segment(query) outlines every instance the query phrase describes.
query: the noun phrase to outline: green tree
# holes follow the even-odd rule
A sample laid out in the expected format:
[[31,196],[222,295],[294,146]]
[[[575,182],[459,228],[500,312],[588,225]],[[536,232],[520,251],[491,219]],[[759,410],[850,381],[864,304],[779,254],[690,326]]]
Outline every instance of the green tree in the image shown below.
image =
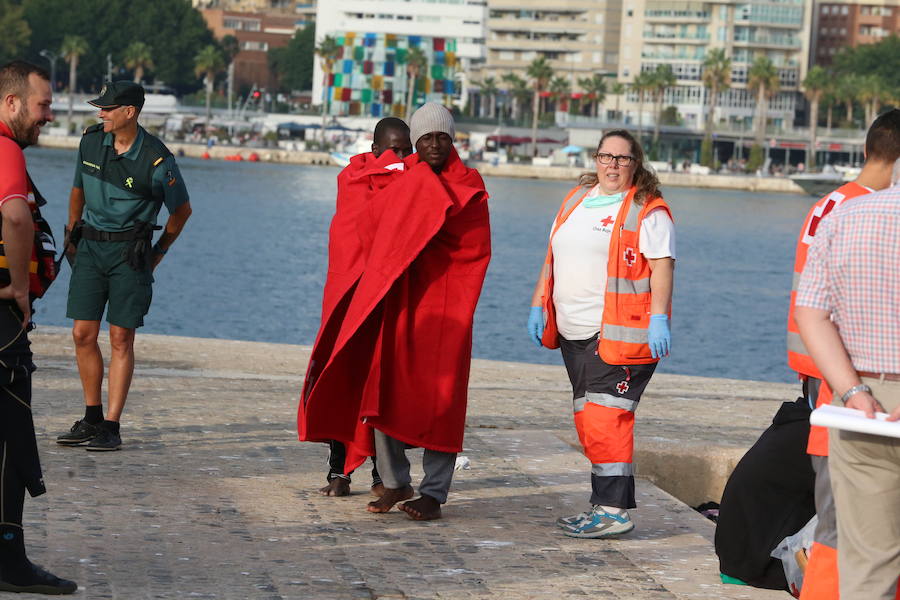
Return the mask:
[[123,56],[123,60],[126,67],[134,70],[134,81],[139,84],[142,81],[145,69],[154,69],[154,64],[152,58],[152,50],[145,42],[135,41],[130,44],[126,49]]
[[658,149],[660,126],[662,119],[663,103],[665,92],[676,84],[676,78],[670,65],[666,64],[664,65],[657,65],[656,69],[652,73],[652,80],[651,92],[653,96],[655,107],[655,117],[653,139],[653,148]]
[[621,121],[622,119],[622,115],[620,109],[620,103],[621,97],[626,93],[626,86],[622,83],[617,81],[612,84],[608,92],[616,97],[615,108],[615,119]]
[[653,76],[651,72],[647,71],[643,71],[634,77],[631,87],[638,97],[638,140],[641,141],[643,134],[643,107],[646,94],[653,88]]
[[68,133],[72,133],[73,120],[74,95],[77,88],[77,70],[80,57],[88,52],[88,45],[85,39],[76,35],[68,35],[63,40],[60,52],[62,56],[69,64],[68,101],[68,106],[67,125]]
[[771,60],[763,54],[756,57],[750,68],[748,75],[748,87],[756,97],[756,117],[754,118],[755,132],[754,142],[756,146],[763,147],[766,132],[767,110],[768,100],[778,92],[780,87],[780,82],[777,69]]
[[810,140],[809,138],[810,149],[807,160],[810,169],[816,168],[816,160],[817,133],[819,105],[828,85],[829,75],[823,67],[816,65],[811,68],[808,73],[803,82],[803,92],[810,104],[809,126],[810,130]]
[[506,84],[506,88],[510,95],[512,100],[511,119],[516,122],[520,117],[523,107],[530,98],[531,92],[528,85],[529,83],[514,73],[508,73],[501,77],[502,81]]
[[315,54],[318,55],[323,75],[322,88],[323,86],[321,137],[321,142],[324,150],[325,145],[325,139],[328,110],[330,105],[329,82],[339,52],[341,48],[338,44],[336,38],[327,35],[315,46]]
[[604,101],[607,93],[606,78],[599,74],[595,74],[588,78],[578,79],[578,85],[587,95],[591,102],[591,111],[594,118],[599,117],[599,108]]
[[487,117],[493,119],[496,115],[496,95],[498,91],[497,83],[495,77],[487,77],[480,85],[481,93],[484,99],[482,103],[482,116],[484,116],[485,111],[484,106],[487,105]]
[[855,74],[842,75],[838,77],[836,86],[834,92],[840,103],[844,104],[846,110],[844,126],[849,128],[854,126],[854,103],[858,98],[859,90],[861,86],[861,75]]
[[900,88],[900,38],[895,34],[882,39],[879,43],[862,45],[855,47],[844,47],[834,58],[833,67],[838,78],[850,75],[875,75],[880,77],[890,91]]
[[427,57],[422,49],[418,47],[413,47],[408,50],[406,61],[406,70],[408,77],[408,85],[405,115],[407,119],[411,118],[415,94],[415,90],[418,76],[426,70],[428,65]]
[[537,151],[536,145],[537,141],[537,126],[541,110],[540,96],[553,76],[553,69],[543,56],[533,60],[528,67],[526,73],[531,80],[532,88],[534,93],[532,111],[532,132],[531,155],[536,157]]
[[78,67],[80,87],[84,89],[98,89],[106,78],[107,68],[107,54],[118,58],[133,41],[143,42],[155,49],[153,75],[157,81],[163,82],[180,93],[192,92],[200,87],[194,72],[193,59],[200,50],[207,45],[216,43],[200,12],[184,0],[130,0],[126,2],[114,2],[106,0],[20,0],[26,19],[33,31],[25,57],[34,62],[39,62],[41,49],[58,49],[67,33],[76,32],[87,41],[90,51],[81,57]]
[[554,107],[557,112],[563,110],[562,106],[567,98],[569,98],[571,94],[571,84],[568,78],[561,76],[557,76],[552,79],[549,84],[549,90],[554,103]]
[[285,47],[272,48],[268,51],[269,65],[278,76],[280,84],[284,89],[301,91],[311,89],[313,80],[314,64],[316,51],[315,44],[315,24],[310,24],[297,31]]
[[231,64],[239,53],[240,51],[240,44],[238,39],[233,34],[226,34],[220,41],[223,55],[227,64]]
[[209,135],[211,120],[211,99],[215,78],[224,68],[224,59],[219,48],[213,45],[208,45],[199,52],[195,57],[195,73],[197,77],[202,77],[205,88],[205,95],[206,117],[204,131],[206,135]]
[[20,55],[28,46],[31,34],[31,30],[24,17],[24,8],[19,3],[12,0],[0,0],[0,31],[3,31],[3,35],[0,39],[0,64],[4,64],[10,60]]
[[708,90],[708,110],[705,130],[704,141],[708,148],[708,156],[701,156],[701,164],[714,169],[713,144],[712,140],[714,131],[715,113],[719,93],[729,88],[731,81],[731,59],[727,57],[724,49],[717,48],[709,50],[703,64],[702,78],[704,85]]
[[882,104],[891,100],[892,94],[883,78],[875,72],[862,76],[858,94],[858,97],[863,106],[865,113],[865,121],[864,126],[867,127],[871,125],[878,113]]

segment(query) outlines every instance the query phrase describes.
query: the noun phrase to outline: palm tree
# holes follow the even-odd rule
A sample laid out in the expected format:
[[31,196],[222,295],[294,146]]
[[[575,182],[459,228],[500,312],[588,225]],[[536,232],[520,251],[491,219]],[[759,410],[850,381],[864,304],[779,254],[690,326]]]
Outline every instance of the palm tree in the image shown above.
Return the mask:
[[72,130],[74,99],[74,94],[76,89],[77,75],[77,69],[80,56],[84,55],[88,50],[88,46],[87,42],[83,37],[75,35],[66,35],[62,43],[60,53],[69,64],[70,71],[69,75],[68,98],[69,101],[67,122],[68,132],[72,134]]
[[670,65],[657,65],[655,72],[651,73],[652,80],[651,91],[653,95],[655,106],[655,118],[653,140],[653,147],[657,148],[658,144],[661,118],[662,120],[663,103],[665,92],[676,84],[676,78]]
[[768,100],[778,92],[780,85],[778,72],[772,61],[764,55],[756,57],[749,70],[748,77],[748,86],[756,97],[755,139],[754,144],[762,149],[764,142],[766,131],[767,106]]
[[816,164],[817,131],[819,106],[829,81],[829,76],[825,69],[817,65],[811,68],[803,82],[803,92],[810,103],[809,128],[810,126],[810,150],[807,158],[807,162],[810,169],[814,168]]
[[325,144],[326,126],[330,103],[329,84],[330,77],[340,49],[341,48],[334,37],[326,35],[315,47],[315,54],[319,56],[320,66],[323,72],[322,93],[322,109],[321,142],[323,149]]
[[522,105],[529,97],[531,93],[528,86],[528,82],[523,79],[514,73],[508,73],[501,77],[502,81],[507,84],[507,88],[512,98],[512,113],[511,117],[514,121],[518,119],[520,115]]
[[406,110],[406,115],[407,119],[411,117],[417,76],[427,69],[428,63],[427,57],[422,49],[418,47],[413,47],[409,49],[407,56],[406,68],[408,77],[408,84]]
[[616,96],[615,110],[616,120],[622,121],[622,116],[620,110],[620,104],[621,96],[625,94],[626,88],[624,84],[618,81],[615,81],[610,88],[609,93]]
[[879,111],[882,103],[890,100],[891,95],[887,85],[882,77],[874,73],[862,76],[858,96],[859,100],[863,103],[865,114],[865,126],[868,127],[873,122]]
[[702,79],[705,87],[709,90],[708,94],[709,104],[703,146],[709,150],[700,154],[707,154],[706,160],[700,160],[705,166],[714,167],[713,145],[712,141],[715,118],[715,111],[719,93],[730,87],[731,79],[731,59],[727,57],[724,49],[717,48],[709,50],[703,64]]
[[862,85],[860,76],[856,74],[842,75],[837,81],[835,93],[839,101],[845,105],[846,109],[846,127],[853,127],[853,117],[854,103],[858,97],[859,89]]
[[554,107],[557,112],[561,111],[566,99],[571,95],[571,83],[566,77],[558,76],[552,79],[549,84],[549,90],[555,106]]
[[583,89],[590,99],[592,104],[592,114],[595,119],[599,116],[599,107],[604,101],[607,93],[606,82],[606,78],[599,74],[594,74],[591,78],[578,79],[578,85]]
[[645,94],[652,88],[653,82],[653,75],[649,72],[642,72],[633,78],[632,89],[638,96],[638,139],[640,142],[643,135],[643,106],[645,98]]
[[204,47],[194,58],[195,68],[195,73],[198,77],[202,76],[205,85],[206,107],[206,119],[204,129],[204,133],[208,136],[211,122],[211,99],[215,77],[224,67],[224,59],[219,50],[216,46],[211,44]]
[[533,91],[534,92],[532,110],[532,132],[531,155],[536,156],[537,127],[540,114],[540,97],[541,93],[547,86],[553,75],[553,69],[543,56],[533,60],[527,69],[526,74],[531,79]]
[[833,109],[839,102],[836,92],[835,82],[833,78],[829,78],[821,102],[824,103],[827,109],[826,118],[826,126],[827,132],[830,136],[833,123]]
[[134,70],[134,83],[141,83],[145,69],[154,69],[154,64],[152,58],[152,50],[146,43],[139,41],[133,41],[126,49],[124,53],[124,63],[127,68]]
[[[488,118],[494,118],[496,111],[496,96],[498,89],[495,77],[487,77],[481,84],[481,92],[487,104],[487,108]],[[484,113],[484,109],[482,106],[482,114]]]

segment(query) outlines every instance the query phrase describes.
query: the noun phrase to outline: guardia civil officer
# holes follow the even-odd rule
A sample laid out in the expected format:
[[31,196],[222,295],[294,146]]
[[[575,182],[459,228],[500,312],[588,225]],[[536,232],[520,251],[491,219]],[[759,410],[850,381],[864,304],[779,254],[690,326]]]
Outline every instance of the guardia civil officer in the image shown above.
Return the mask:
[[39,67],[17,60],[0,67],[0,224],[0,258],[0,426],[0,571],[0,591],[54,594],[71,594],[78,588],[75,582],[59,578],[29,561],[24,546],[23,515],[25,491],[36,497],[46,492],[41,470],[31,409],[31,375],[35,368],[28,338],[33,300],[42,295],[55,277],[53,238],[38,208],[44,202],[27,173],[23,149],[37,142],[41,127],[52,119],[50,76]]
[[[59,436],[57,442],[66,445],[87,444],[88,451],[112,451],[121,448],[119,423],[134,371],[134,342],[136,328],[142,326],[152,299],[153,272],[178,236],[192,212],[187,191],[173,156],[163,143],[138,124],[137,120],[144,102],[144,88],[130,81],[107,82],[98,98],[88,102],[98,108],[102,122],[85,130],[79,149],[69,208],[67,252],[75,254],[67,305],[67,317],[73,319],[73,337],[86,408],[84,417],[76,421],[70,431]],[[101,398],[104,365],[97,339],[104,310],[107,315],[111,353],[108,377],[108,410],[104,420]],[[157,217],[164,204],[170,214],[161,235],[154,246],[152,239]]]

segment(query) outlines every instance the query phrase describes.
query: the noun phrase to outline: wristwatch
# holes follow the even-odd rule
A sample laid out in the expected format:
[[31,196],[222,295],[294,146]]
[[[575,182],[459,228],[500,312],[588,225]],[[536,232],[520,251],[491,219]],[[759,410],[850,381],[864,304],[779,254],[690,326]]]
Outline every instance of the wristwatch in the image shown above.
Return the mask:
[[165,248],[167,249],[162,248],[160,244],[157,242],[154,246],[153,248],[155,252],[161,255],[165,255],[169,249]]
[[872,392],[871,388],[864,384],[859,384],[854,386],[849,389],[840,397],[842,404],[846,404],[852,396],[859,392],[865,392],[871,394]]

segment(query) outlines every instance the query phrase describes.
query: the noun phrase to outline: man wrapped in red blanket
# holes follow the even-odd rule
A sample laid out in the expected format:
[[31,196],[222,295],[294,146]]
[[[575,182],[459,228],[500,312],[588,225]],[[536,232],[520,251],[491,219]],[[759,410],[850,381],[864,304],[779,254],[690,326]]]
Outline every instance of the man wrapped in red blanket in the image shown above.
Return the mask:
[[[330,353],[334,341],[333,330],[343,319],[342,307],[336,304],[351,291],[362,272],[365,254],[359,239],[357,221],[366,210],[370,194],[385,187],[404,171],[405,165],[401,160],[412,153],[408,124],[398,118],[388,117],[379,121],[374,130],[371,152],[352,156],[349,165],[338,174],[336,209],[329,231],[328,272],[323,294],[322,323],[311,362],[319,362]],[[329,447],[327,485],[318,491],[325,496],[347,496],[350,492],[351,471],[345,472],[346,446],[338,440],[329,440]],[[384,488],[376,466],[373,466],[371,492],[377,496],[383,495]]]
[[418,153],[404,159],[405,170],[380,189],[370,188],[356,223],[363,264],[360,273],[327,303],[333,307],[331,319],[324,319],[311,359],[300,403],[298,426],[301,441],[341,440],[349,446],[344,472],[351,471],[376,450],[378,469],[386,487],[384,495],[367,508],[373,512],[387,512],[395,504],[413,497],[406,446],[424,447],[424,478],[419,487],[421,498],[399,505],[414,520],[438,519],[449,490],[457,451],[462,449],[471,348],[473,316],[490,256],[490,232],[486,191],[479,173],[463,165],[453,146],[455,128],[451,114],[442,105],[430,103],[417,110],[410,121],[411,139]]

